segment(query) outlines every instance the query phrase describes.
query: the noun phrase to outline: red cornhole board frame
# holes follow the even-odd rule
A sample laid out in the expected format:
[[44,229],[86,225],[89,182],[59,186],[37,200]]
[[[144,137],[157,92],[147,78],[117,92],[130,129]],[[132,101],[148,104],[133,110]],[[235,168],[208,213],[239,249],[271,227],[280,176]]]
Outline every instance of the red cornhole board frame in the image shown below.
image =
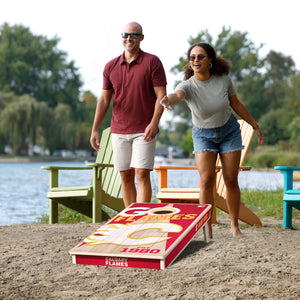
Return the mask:
[[139,203],[134,203],[120,213],[89,236],[81,243],[69,251],[75,264],[98,265],[120,267],[128,267],[158,269],[164,269],[170,265],[189,243],[198,230],[203,228],[205,241],[209,242],[207,231],[207,222],[210,217],[210,205],[190,204]]

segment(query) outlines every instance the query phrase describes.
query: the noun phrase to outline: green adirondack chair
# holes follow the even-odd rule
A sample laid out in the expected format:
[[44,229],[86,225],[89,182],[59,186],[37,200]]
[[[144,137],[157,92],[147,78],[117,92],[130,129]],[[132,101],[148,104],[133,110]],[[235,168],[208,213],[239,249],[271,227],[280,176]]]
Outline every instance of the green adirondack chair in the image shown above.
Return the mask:
[[[50,174],[50,178],[49,191],[47,195],[49,199],[49,224],[58,223],[58,204],[61,204],[91,218],[94,223],[100,222],[109,218],[107,214],[103,209],[103,205],[104,205],[118,212],[124,209],[123,199],[120,197],[121,183],[120,173],[113,168],[113,153],[112,149],[110,128],[108,128],[103,131],[100,144],[101,148],[98,153],[95,163],[88,163],[86,167],[70,167],[44,166],[40,168],[47,170]],[[91,185],[87,186],[69,187],[58,187],[59,177],[59,170],[85,170],[90,168],[92,171],[92,178]]]

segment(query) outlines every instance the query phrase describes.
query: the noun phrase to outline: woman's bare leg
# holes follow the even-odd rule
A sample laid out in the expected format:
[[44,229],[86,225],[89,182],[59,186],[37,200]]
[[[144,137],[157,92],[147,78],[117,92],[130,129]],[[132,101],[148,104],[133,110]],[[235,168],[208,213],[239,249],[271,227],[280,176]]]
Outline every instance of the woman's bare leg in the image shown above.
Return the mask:
[[[197,153],[195,154],[197,167],[200,174],[200,191],[199,200],[200,204],[211,204],[212,206],[211,211],[211,215],[213,211],[214,200],[213,195],[213,190],[215,182],[216,170],[216,165],[217,153],[213,152],[205,151],[206,152]],[[214,237],[213,236],[212,232],[211,217],[208,223],[208,233],[210,238]]]
[[238,176],[240,161],[241,151],[234,151],[236,152],[226,153],[220,155],[222,164],[223,172],[223,176],[226,187],[226,201],[229,212],[231,219],[231,231],[234,237],[244,237],[241,231],[240,232],[238,221],[240,205],[240,191],[238,183]]

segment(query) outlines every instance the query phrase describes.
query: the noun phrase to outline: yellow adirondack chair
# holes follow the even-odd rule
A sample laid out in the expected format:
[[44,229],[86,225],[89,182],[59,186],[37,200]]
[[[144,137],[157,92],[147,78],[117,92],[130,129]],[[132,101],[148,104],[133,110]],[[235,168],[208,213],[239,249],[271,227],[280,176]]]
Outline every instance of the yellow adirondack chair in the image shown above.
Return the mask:
[[[86,167],[66,167],[44,166],[41,168],[47,170],[50,174],[50,187],[47,196],[49,199],[49,224],[58,222],[58,205],[59,203],[91,218],[92,218],[94,224],[110,217],[102,209],[104,205],[114,210],[119,212],[124,209],[123,199],[119,196],[121,188],[121,180],[119,172],[114,169],[113,164],[113,153],[112,149],[110,128],[108,128],[103,131],[100,144],[101,148],[98,153],[95,163],[88,163]],[[71,187],[58,187],[59,170],[85,170],[90,168],[92,171],[92,178],[91,185],[87,186]]]
[[[200,188],[168,188],[168,177],[167,179],[168,170],[188,170],[197,169],[197,167],[171,166],[155,166],[154,168],[158,173],[158,192],[156,197],[160,202],[167,203],[199,203],[199,196]],[[212,213],[212,222],[216,224],[216,207],[228,213],[228,210],[226,202],[226,189],[222,174],[222,169],[220,157],[218,156],[216,167],[216,181],[214,191],[214,209]],[[246,122],[242,120],[239,120],[242,136],[242,142],[245,147],[242,151],[240,165],[240,170],[250,170],[251,167],[242,166],[247,152],[249,148],[254,132],[253,128]],[[242,201],[240,208],[239,219],[244,222],[250,225],[262,225],[260,219],[248,208],[247,208]]]

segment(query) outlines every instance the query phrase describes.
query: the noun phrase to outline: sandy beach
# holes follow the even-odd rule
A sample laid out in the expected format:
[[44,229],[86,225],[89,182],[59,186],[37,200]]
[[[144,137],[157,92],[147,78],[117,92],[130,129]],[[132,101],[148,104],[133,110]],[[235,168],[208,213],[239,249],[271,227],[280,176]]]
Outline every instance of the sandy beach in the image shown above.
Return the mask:
[[0,299],[127,299],[300,299],[300,230],[282,229],[281,220],[269,219],[263,219],[264,227],[251,227],[241,223],[241,228],[246,235],[244,239],[233,238],[230,233],[229,220],[226,216],[218,220],[219,224],[213,225],[214,239],[208,244],[204,242],[202,232],[197,234],[172,265],[164,270],[140,269],[98,266],[73,265],[68,251],[75,246],[98,228],[102,224],[59,224],[51,225],[38,223],[22,225],[0,226],[0,236],[1,257],[0,264]]

